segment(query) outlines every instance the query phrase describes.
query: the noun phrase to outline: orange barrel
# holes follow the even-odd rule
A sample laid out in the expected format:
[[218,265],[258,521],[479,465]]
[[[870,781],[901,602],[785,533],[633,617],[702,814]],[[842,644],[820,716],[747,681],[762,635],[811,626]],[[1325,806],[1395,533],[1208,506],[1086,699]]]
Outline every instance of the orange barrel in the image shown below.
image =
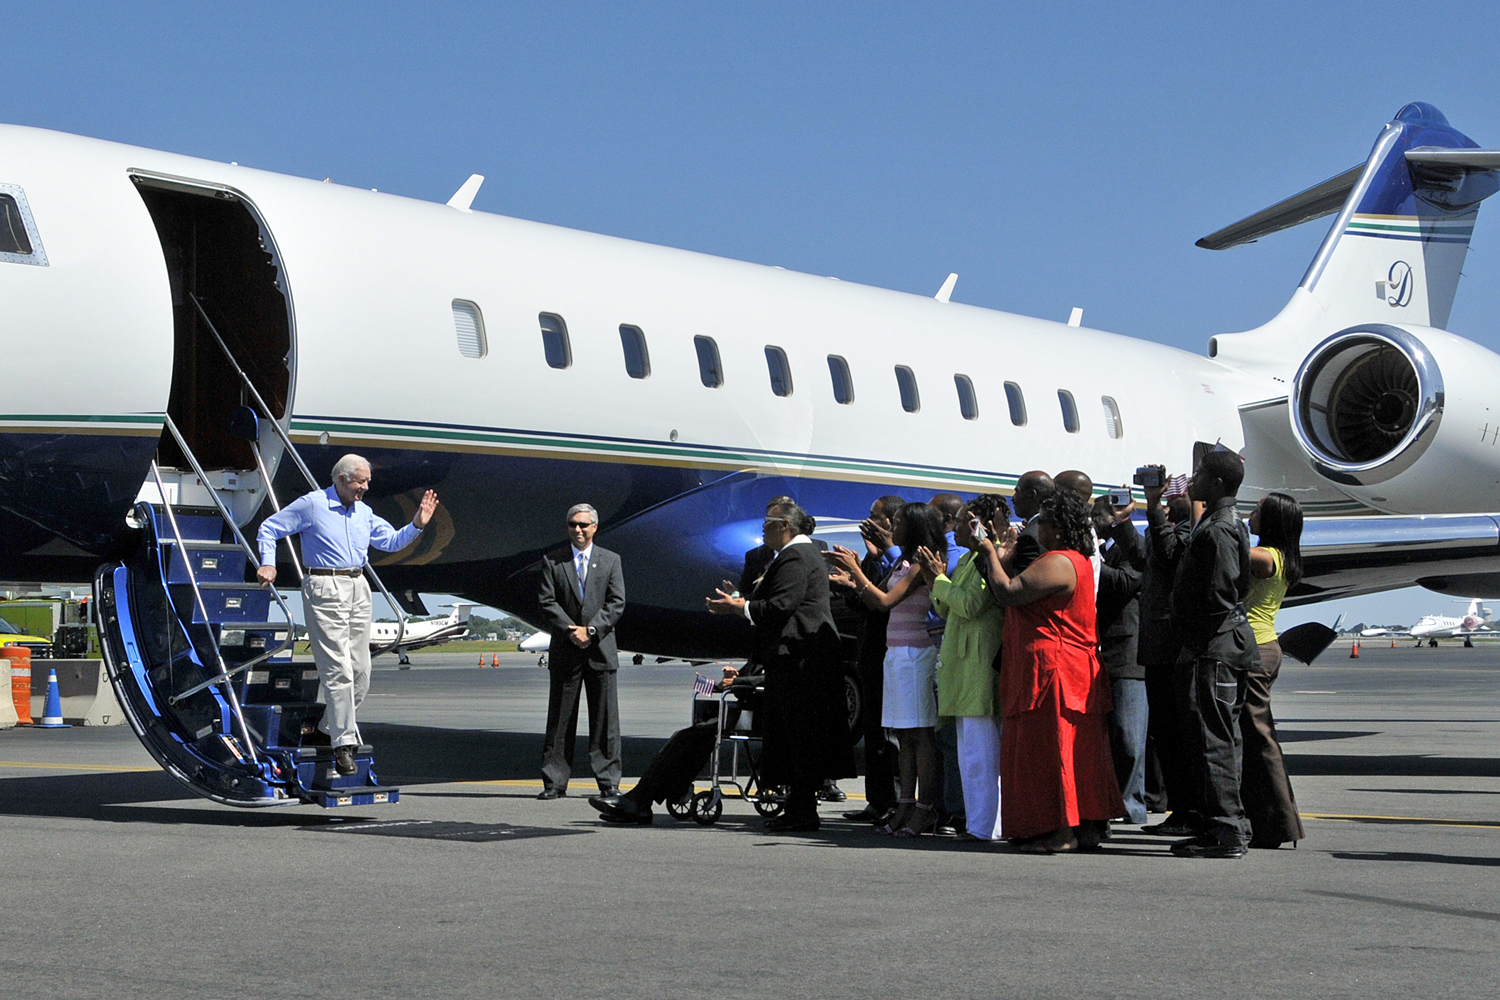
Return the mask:
[[31,697],[31,651],[29,647],[11,644],[3,647],[0,654],[11,661],[12,695],[19,724],[24,725],[32,725],[33,721],[30,715]]

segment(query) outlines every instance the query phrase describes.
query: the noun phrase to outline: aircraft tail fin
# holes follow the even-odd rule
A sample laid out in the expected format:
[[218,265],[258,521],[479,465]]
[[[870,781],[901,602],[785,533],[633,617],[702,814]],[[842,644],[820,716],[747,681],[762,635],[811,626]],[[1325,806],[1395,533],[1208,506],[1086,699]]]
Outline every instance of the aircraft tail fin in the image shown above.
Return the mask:
[[1337,331],[1359,323],[1402,323],[1443,328],[1447,325],[1480,202],[1500,189],[1500,150],[1480,150],[1474,142],[1451,126],[1436,107],[1419,102],[1406,105],[1385,125],[1366,162],[1200,240],[1199,247],[1225,249],[1295,225],[1336,213],[1336,218],[1287,307],[1266,326],[1244,333],[1215,336],[1209,343],[1209,355],[1246,368],[1268,368],[1300,360],[1312,346]]

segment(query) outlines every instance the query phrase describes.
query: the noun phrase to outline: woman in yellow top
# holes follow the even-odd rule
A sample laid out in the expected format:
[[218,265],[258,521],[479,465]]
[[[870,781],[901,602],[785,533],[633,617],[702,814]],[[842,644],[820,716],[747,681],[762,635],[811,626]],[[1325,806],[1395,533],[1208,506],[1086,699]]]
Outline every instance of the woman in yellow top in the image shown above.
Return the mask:
[[1251,827],[1251,848],[1273,848],[1305,837],[1277,737],[1269,700],[1283,658],[1274,622],[1288,588],[1295,585],[1302,576],[1300,540],[1304,516],[1297,500],[1282,493],[1267,493],[1248,520],[1251,533],[1258,536],[1259,545],[1251,549],[1252,585],[1244,603],[1259,649],[1260,665],[1248,673],[1244,706],[1240,718],[1243,740],[1241,799]]
[[960,835],[962,839],[989,841],[999,836],[1000,721],[996,705],[996,673],[993,664],[1001,645],[1004,613],[988,593],[984,561],[975,562],[986,525],[997,519],[1003,525],[1010,514],[1005,499],[996,493],[978,496],[960,509],[954,529],[956,543],[968,550],[958,562],[951,578],[946,574],[945,559],[922,547],[916,553],[925,574],[932,579],[931,598],[935,611],[947,619],[937,672],[937,708],[939,716],[956,719],[958,759],[965,807],[966,828]]

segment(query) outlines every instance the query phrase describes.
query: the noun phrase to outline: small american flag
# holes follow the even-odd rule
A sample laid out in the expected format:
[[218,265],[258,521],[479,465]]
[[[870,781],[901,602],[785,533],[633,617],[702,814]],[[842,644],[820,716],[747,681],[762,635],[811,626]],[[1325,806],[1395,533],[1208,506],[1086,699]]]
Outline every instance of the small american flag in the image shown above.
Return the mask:
[[1168,498],[1180,495],[1185,495],[1187,492],[1187,486],[1190,479],[1188,475],[1184,474],[1170,477],[1167,483],[1163,495]]
[[695,693],[701,693],[706,694],[713,693],[715,686],[715,682],[711,679],[701,674],[695,674],[695,678],[693,686]]

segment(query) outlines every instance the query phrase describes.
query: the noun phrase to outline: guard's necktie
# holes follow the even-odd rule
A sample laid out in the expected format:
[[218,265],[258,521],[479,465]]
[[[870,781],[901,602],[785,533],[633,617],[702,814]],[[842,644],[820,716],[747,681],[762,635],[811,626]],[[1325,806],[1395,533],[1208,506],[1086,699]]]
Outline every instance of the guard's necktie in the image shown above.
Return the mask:
[[583,553],[578,553],[575,557],[576,572],[581,600],[584,595],[587,570],[587,559]]

